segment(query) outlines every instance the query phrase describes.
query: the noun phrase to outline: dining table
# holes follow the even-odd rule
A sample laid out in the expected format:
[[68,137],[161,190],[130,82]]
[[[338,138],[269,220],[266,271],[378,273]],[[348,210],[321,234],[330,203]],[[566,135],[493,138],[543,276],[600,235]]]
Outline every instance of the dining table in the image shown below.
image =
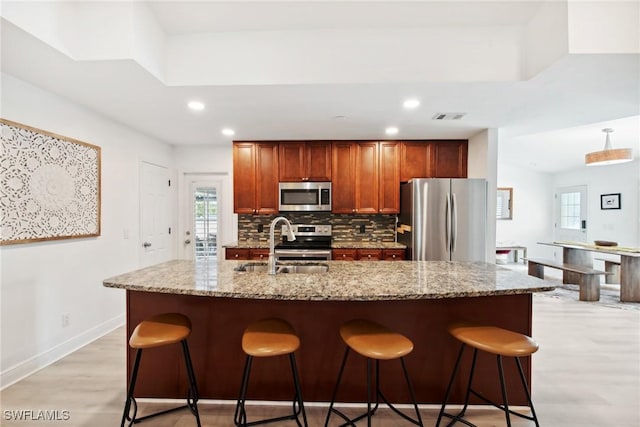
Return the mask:
[[[592,253],[601,253],[605,254],[616,255],[620,257],[620,302],[640,302],[640,248],[620,246],[615,245],[611,246],[599,245],[582,242],[553,241],[555,242],[538,242],[538,244],[559,247],[563,249],[563,262],[570,264],[579,265],[587,267],[593,267],[593,262]],[[570,275],[566,270],[563,274],[563,283],[571,283]]]

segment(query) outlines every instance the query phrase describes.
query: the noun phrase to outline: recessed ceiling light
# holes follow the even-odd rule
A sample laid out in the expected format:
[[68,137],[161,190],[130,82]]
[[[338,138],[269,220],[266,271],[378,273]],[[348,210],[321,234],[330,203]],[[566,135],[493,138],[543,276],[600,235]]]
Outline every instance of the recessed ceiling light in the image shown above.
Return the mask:
[[227,136],[231,136],[235,134],[235,131],[232,129],[228,128],[224,128],[221,132],[225,135]]
[[420,105],[420,101],[418,99],[412,98],[413,99],[408,99],[404,101],[403,106],[404,108],[408,109],[412,109],[416,108]]
[[191,110],[198,111],[204,110],[205,106],[204,103],[203,103],[199,101],[190,101],[188,104],[188,106]]
[[398,133],[399,131],[400,130],[396,127],[389,127],[385,129],[385,133],[388,135],[394,135]]

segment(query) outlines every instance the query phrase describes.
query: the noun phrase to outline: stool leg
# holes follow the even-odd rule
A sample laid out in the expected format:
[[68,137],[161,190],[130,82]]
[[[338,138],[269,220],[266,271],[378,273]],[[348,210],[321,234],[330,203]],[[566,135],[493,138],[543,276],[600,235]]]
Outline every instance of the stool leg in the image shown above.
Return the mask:
[[[338,390],[344,370],[349,353],[350,348],[346,347],[345,353],[343,359],[339,372],[338,377],[333,393],[329,408],[327,414],[326,420],[324,426],[327,427],[331,416],[332,412],[335,412],[349,423],[350,421],[342,414],[333,408],[337,395]],[[352,421],[350,425],[353,425]]]
[[535,423],[536,427],[539,427],[538,419],[537,418],[529,390],[524,373],[522,368],[521,363],[518,357],[515,357],[516,362],[518,367],[519,373],[529,405],[531,409],[532,414],[532,418]]
[[[371,427],[371,359],[367,358],[366,364],[367,372],[367,377],[366,375],[367,383],[367,427]],[[376,369],[378,366],[376,363]]]
[[196,418],[197,424],[198,427],[201,427],[201,424],[197,404],[199,397],[196,380],[188,346],[187,340],[181,341],[185,363],[189,381],[189,389],[187,397],[187,405],[190,410]]
[[441,420],[445,413],[445,408],[451,393],[453,386],[454,381],[457,375],[460,364],[464,350],[466,345],[462,344],[457,357],[454,367],[445,395],[435,426],[439,427]]
[[[308,426],[300,384],[294,353],[290,353],[289,357],[293,376],[294,384],[296,395],[294,402],[293,414],[295,417],[296,422],[300,427],[301,425],[298,418],[300,411],[302,414],[304,425],[306,427]],[[298,408],[296,411],[296,400],[298,404]]]
[[404,357],[400,358],[401,363],[409,390],[417,417],[417,425],[422,427],[423,425],[422,419],[419,410],[414,390],[411,383],[404,361]]
[[245,404],[246,394],[253,356],[247,356],[241,386],[240,396],[237,403],[234,418],[234,424],[239,427],[247,425],[247,420],[245,408]]
[[501,388],[503,400],[503,411],[504,409],[507,425],[509,427],[511,427],[510,417],[509,410],[507,392],[504,377],[503,367],[502,360],[502,356],[497,354],[497,361]]
[[[136,355],[132,372],[128,391],[124,409],[122,418],[121,423],[121,427],[125,427],[125,421],[128,420],[130,421],[129,426],[133,425],[135,421],[137,412],[137,404],[133,395],[142,352],[142,348],[136,351]],[[133,417],[129,418],[129,413],[131,406],[132,403],[134,407]]]

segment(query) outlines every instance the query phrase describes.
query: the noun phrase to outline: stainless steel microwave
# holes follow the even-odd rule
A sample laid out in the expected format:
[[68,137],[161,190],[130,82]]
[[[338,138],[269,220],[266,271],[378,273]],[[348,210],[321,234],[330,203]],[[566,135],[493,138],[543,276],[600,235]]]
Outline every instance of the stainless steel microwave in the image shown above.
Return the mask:
[[331,182],[284,182],[279,184],[279,211],[302,211],[331,212]]

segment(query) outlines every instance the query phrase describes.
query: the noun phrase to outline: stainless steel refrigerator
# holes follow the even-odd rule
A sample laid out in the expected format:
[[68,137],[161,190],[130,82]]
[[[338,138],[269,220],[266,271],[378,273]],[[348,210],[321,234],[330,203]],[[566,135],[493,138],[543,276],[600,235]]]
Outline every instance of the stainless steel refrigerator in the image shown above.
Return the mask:
[[406,245],[408,249],[408,259],[416,260],[486,261],[486,239],[487,183],[485,179],[464,179],[420,178],[401,184],[400,214],[398,219],[397,236],[398,242]]

